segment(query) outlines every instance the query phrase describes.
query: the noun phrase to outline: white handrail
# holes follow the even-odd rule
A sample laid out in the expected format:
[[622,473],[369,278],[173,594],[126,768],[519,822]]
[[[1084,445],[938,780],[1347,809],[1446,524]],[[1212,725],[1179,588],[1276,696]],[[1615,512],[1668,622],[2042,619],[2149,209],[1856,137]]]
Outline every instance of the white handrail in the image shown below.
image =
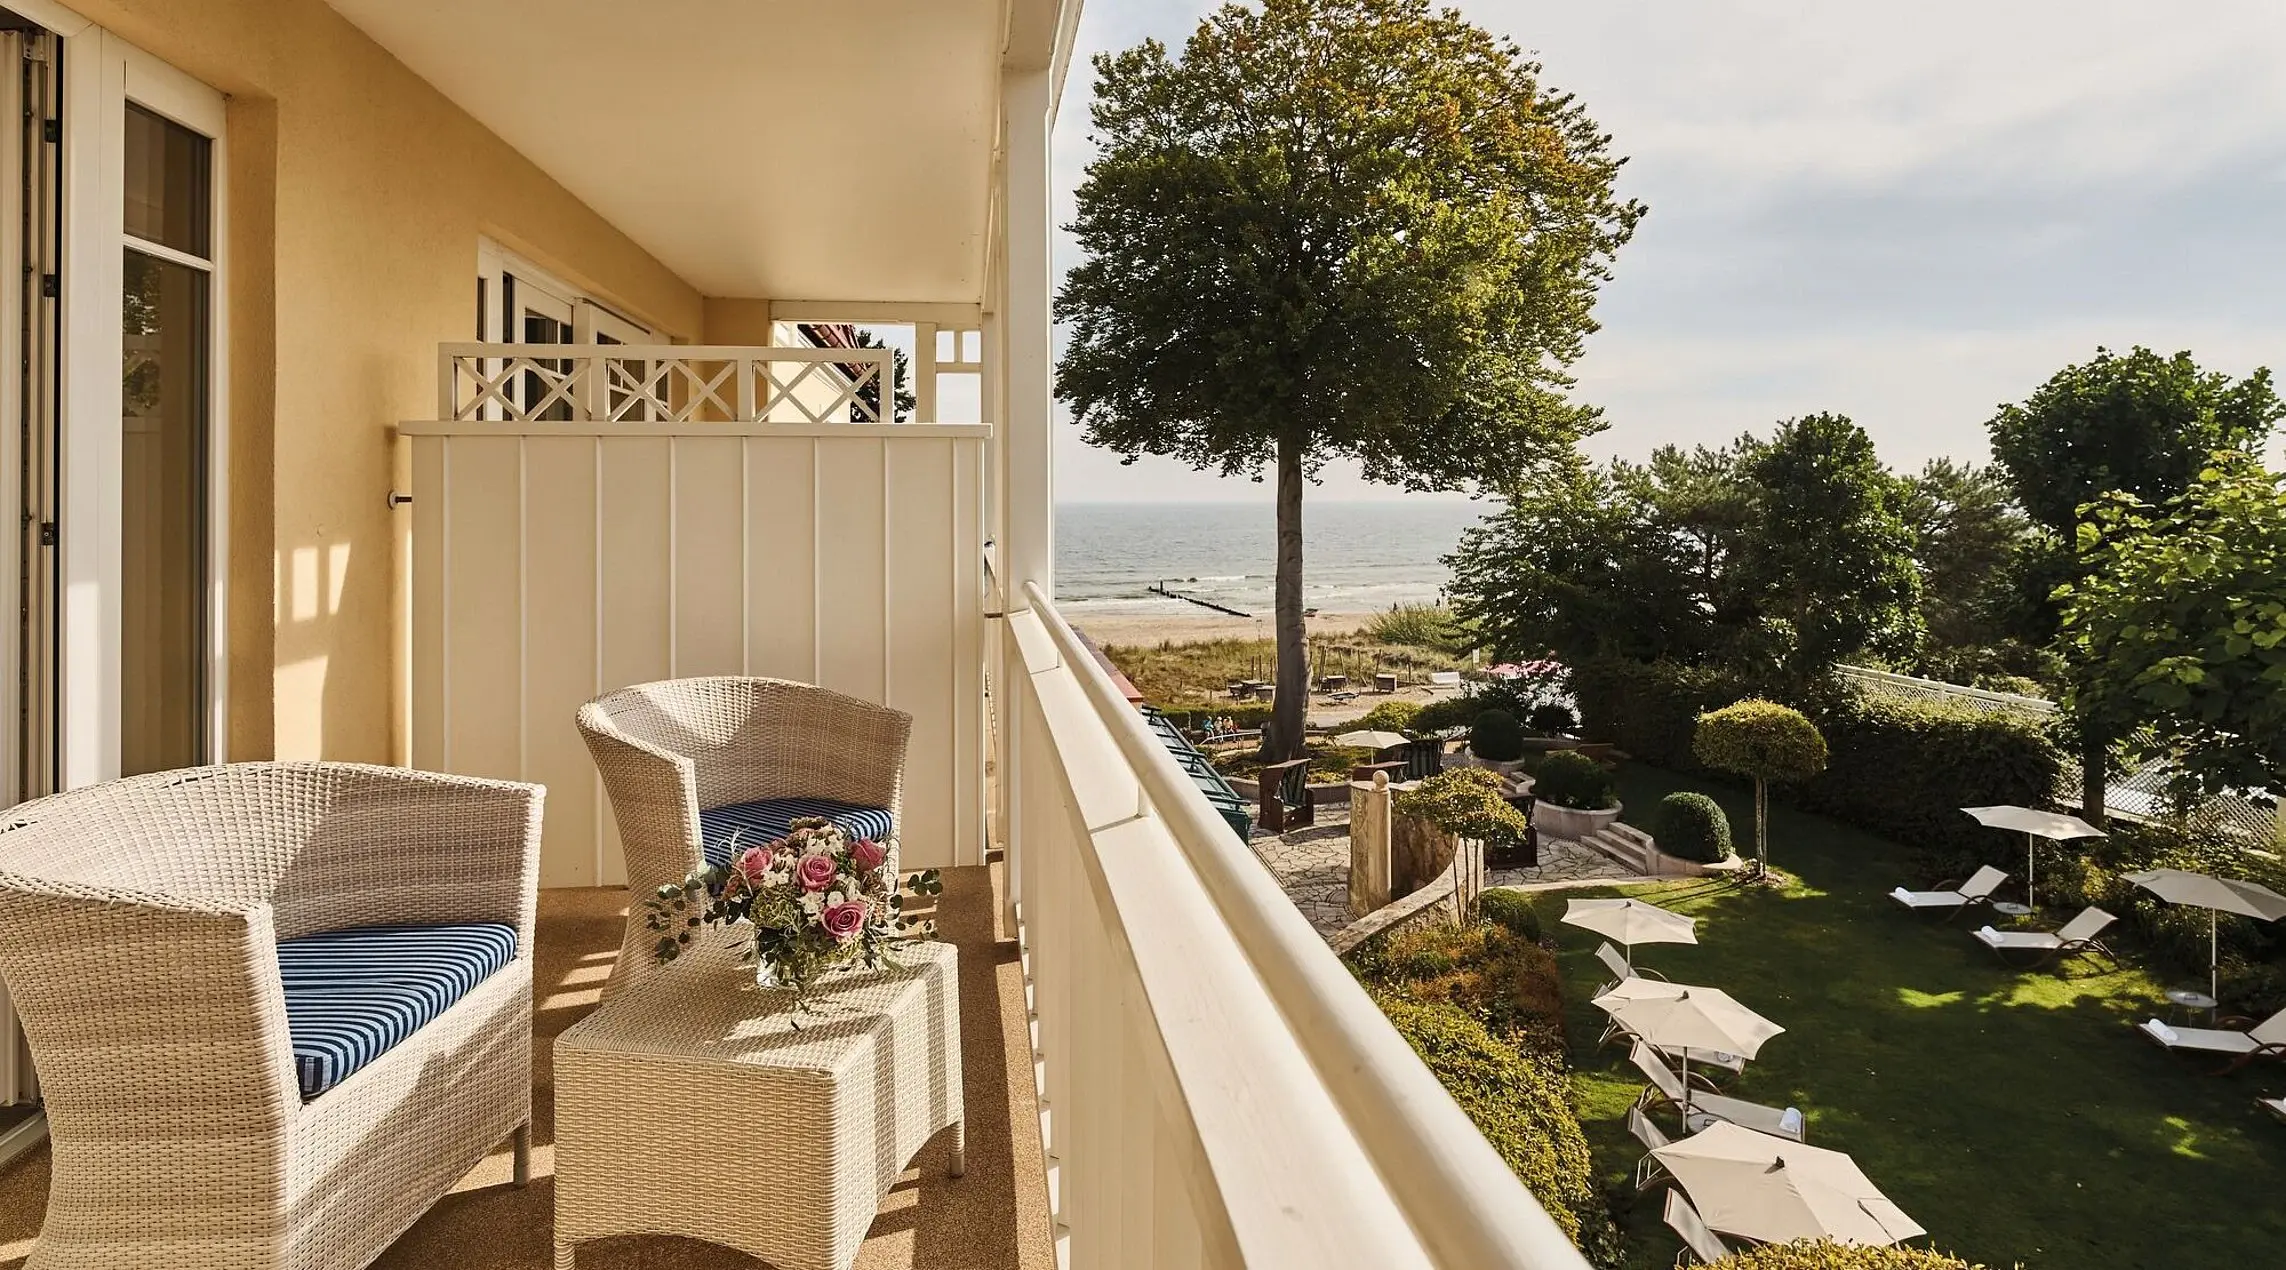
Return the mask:
[[1035,581],[1023,591],[1188,861],[1206,885],[1235,939],[1287,1018],[1288,1025],[1422,1242],[1443,1266],[1583,1270],[1587,1263],[1264,870],[1221,820],[1128,703]]

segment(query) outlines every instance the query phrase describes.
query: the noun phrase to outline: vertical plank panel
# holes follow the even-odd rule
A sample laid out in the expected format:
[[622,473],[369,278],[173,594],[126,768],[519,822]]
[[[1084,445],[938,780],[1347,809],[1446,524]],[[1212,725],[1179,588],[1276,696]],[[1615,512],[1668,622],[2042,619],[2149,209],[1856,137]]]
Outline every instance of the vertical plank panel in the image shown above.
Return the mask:
[[741,673],[746,663],[744,624],[745,551],[744,482],[739,439],[728,437],[685,437],[675,440],[675,494],[671,513],[675,518],[675,673],[682,677]]
[[953,444],[950,440],[916,439],[895,441],[889,473],[889,533],[885,561],[891,606],[886,632],[890,655],[888,704],[914,716],[908,753],[900,849],[911,868],[937,868],[955,865],[955,644],[960,622],[950,584],[948,557],[959,537],[954,531]]
[[540,881],[543,888],[598,885],[597,776],[574,722],[578,706],[596,693],[596,442],[590,438],[536,437],[526,440],[525,595],[525,777],[549,788]]
[[455,773],[509,779],[521,779],[521,491],[519,438],[465,437],[452,440],[451,471],[444,510],[451,542],[445,563],[447,625],[442,635],[447,692],[443,757],[446,768]]
[[863,438],[819,440],[816,524],[820,527],[816,544],[819,650],[817,683],[831,689],[872,701],[883,701],[887,617],[883,583],[886,513],[881,465],[887,441]]
[[982,441],[970,439],[950,442],[954,524],[950,592],[955,617],[952,638],[953,743],[949,750],[953,788],[952,849],[956,865],[983,865],[987,839],[984,806],[986,792],[984,678],[986,620],[983,616]]
[[[663,439],[613,437],[601,441],[600,501],[598,511],[600,668],[604,690],[666,678],[671,675],[671,484],[669,442]],[[598,874],[601,885],[625,883],[623,859],[615,832],[607,835]]]
[[444,607],[444,564],[447,548],[445,524],[445,468],[450,441],[440,437],[414,438],[412,458],[413,527],[412,544],[412,716],[411,763],[419,769],[443,769],[443,728],[445,695],[443,635],[447,616]]
[[816,644],[817,548],[815,528],[816,442],[804,437],[754,437],[743,442],[746,477],[747,673],[803,681],[813,680],[819,659]]

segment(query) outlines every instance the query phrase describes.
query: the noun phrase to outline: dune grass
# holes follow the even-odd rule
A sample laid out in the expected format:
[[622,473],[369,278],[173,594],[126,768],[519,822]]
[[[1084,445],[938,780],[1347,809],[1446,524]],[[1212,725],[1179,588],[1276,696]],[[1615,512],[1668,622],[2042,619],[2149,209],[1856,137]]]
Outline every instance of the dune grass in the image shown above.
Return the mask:
[[[1151,704],[1163,709],[1205,708],[1228,702],[1227,687],[1232,681],[1273,678],[1277,667],[1274,640],[1221,639],[1205,641],[1105,646],[1105,655],[1126,674]],[[1317,675],[1344,674],[1360,679],[1374,673],[1395,673],[1408,682],[1421,682],[1429,672],[1459,668],[1461,662],[1449,654],[1415,647],[1383,644],[1362,636],[1314,636],[1309,642],[1312,670]]]
[[[1691,881],[1539,896],[1544,928],[1560,942],[1582,1122],[1629,1241],[1629,1267],[1668,1267],[1680,1245],[1662,1226],[1655,1202],[1629,1204],[1628,1174],[1642,1153],[1621,1122],[1642,1083],[1618,1046],[1585,1053],[1604,1021],[1586,997],[1602,981],[1589,933],[1557,924],[1568,895],[1633,894],[1699,918],[1700,946],[1645,946],[1638,959],[1679,981],[1720,986],[1790,1030],[1769,1042],[1730,1091],[1759,1101],[1805,1109],[1812,1143],[1851,1152],[1873,1179],[1947,1249],[1984,1265],[2079,1270],[2272,1265],[2286,1240],[2286,1129],[2254,1106],[2254,1097],[2286,1092],[2286,1064],[2264,1064],[2224,1078],[2166,1055],[2131,1031],[2132,1022],[2165,1012],[2162,987],[2128,950],[2125,969],[2079,967],[2062,974],[2006,969],[1957,923],[1937,925],[1897,908],[1884,893],[1902,880],[1903,846],[1819,817],[1773,808],[1771,862],[1799,880],[1781,891]],[[1646,808],[1677,788],[1714,795],[1736,823],[1751,823],[1751,793],[1630,765],[1620,775],[1626,805]]]

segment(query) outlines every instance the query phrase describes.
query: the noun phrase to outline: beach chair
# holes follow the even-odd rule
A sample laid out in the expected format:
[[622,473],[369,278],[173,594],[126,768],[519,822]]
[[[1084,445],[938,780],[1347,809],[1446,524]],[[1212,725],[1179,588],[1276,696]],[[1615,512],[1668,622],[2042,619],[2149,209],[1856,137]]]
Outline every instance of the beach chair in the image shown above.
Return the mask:
[[2226,1060],[2213,1074],[2225,1074],[2260,1059],[2286,1057],[2286,1009],[2258,1023],[2246,1018],[2224,1018],[2213,1028],[2174,1027],[2154,1018],[2136,1026],[2138,1031],[2170,1053],[2220,1055]]
[[1731,1250],[1707,1224],[1679,1189],[1669,1189],[1665,1198],[1664,1221],[1684,1242],[1685,1250],[1677,1255],[1675,1266],[1681,1267],[1693,1264],[1713,1264],[1729,1257]]
[[1294,759],[1264,766],[1258,773],[1259,824],[1266,832],[1279,833],[1314,824],[1314,808],[1307,782],[1308,759]]
[[1901,886],[1890,892],[1890,898],[1916,913],[1934,912],[1948,919],[1974,907],[1989,904],[2000,886],[2009,878],[2007,873],[1991,866],[1983,866],[1964,883],[1947,883],[1934,890],[1910,891]]
[[1635,1188],[1640,1193],[1652,1187],[1673,1180],[1672,1176],[1661,1162],[1649,1152],[1668,1145],[1672,1141],[1640,1107],[1631,1107],[1626,1118],[1628,1131],[1646,1148],[1646,1152],[1634,1169]]
[[2116,965],[2116,955],[2096,937],[2116,920],[2115,916],[2091,905],[2055,932],[2015,931],[2001,932],[1988,925],[1973,932],[1974,938],[1993,950],[2005,962],[2035,968],[2065,959],[2099,954]]
[[1658,1104],[1676,1109],[1685,1133],[1696,1132],[1711,1121],[1724,1121],[1792,1141],[1806,1141],[1806,1116],[1796,1107],[1777,1108],[1713,1092],[1711,1083],[1694,1073],[1694,1078],[1709,1088],[1696,1090],[1652,1047],[1637,1041],[1630,1053],[1630,1061],[1650,1081],[1634,1105],[1647,1110]]

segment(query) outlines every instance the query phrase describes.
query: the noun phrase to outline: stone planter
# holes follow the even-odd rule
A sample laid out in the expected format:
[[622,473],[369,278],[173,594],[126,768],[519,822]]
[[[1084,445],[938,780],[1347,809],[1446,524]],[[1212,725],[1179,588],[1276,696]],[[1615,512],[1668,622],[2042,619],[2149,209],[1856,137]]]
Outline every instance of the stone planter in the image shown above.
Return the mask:
[[1512,778],[1524,768],[1523,760],[1510,761],[1488,761],[1477,758],[1469,748],[1464,747],[1450,762],[1449,766],[1486,768],[1505,778]]
[[1545,834],[1578,842],[1617,821],[1624,808],[1616,804],[1609,809],[1584,811],[1556,806],[1544,799],[1534,805],[1533,824]]

